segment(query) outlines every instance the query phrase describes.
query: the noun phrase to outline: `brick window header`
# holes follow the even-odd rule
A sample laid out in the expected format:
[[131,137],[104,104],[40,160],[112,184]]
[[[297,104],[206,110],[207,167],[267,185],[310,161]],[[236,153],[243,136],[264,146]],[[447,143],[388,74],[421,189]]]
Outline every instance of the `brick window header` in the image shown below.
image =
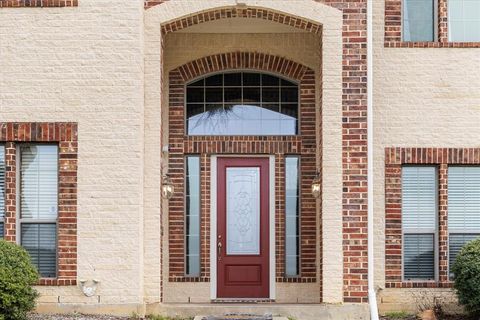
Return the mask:
[[402,34],[402,0],[385,0],[385,15],[384,38],[384,47],[419,48],[442,48],[446,47],[453,48],[480,48],[480,42],[448,42],[448,15],[447,0],[437,0],[438,7],[436,12],[437,16],[437,41],[429,42],[411,42],[403,41]]
[[78,0],[0,0],[0,8],[7,8],[28,7],[78,7]]
[[76,285],[77,269],[77,157],[78,147],[76,123],[57,122],[41,123],[24,123],[0,122],[0,144],[5,144],[5,164],[6,170],[5,174],[7,183],[5,190],[5,241],[17,242],[16,225],[17,204],[16,199],[18,190],[16,181],[17,177],[17,144],[24,143],[56,143],[58,147],[58,193],[57,244],[58,259],[57,278],[48,278],[40,279],[39,285]]
[[[385,246],[386,288],[452,287],[452,283],[449,281],[448,268],[448,171],[448,165],[480,165],[480,148],[385,148],[385,232],[386,238]],[[438,249],[438,281],[402,281],[402,169],[403,165],[435,165],[438,169],[438,241],[436,245]]]

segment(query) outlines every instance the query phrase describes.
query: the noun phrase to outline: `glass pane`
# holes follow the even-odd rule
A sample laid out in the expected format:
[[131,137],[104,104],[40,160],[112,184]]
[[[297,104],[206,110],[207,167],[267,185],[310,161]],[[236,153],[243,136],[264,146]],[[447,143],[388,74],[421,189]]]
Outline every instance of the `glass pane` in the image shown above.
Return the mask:
[[243,85],[246,86],[260,86],[260,74],[256,73],[244,73],[243,76]]
[[4,236],[4,223],[2,222],[0,222],[0,238],[1,240]]
[[[264,75],[257,73],[241,73],[228,73],[224,74],[227,87],[211,85],[215,83],[219,83],[221,79],[221,74],[206,78],[205,82],[211,84],[210,88],[187,86],[187,108],[186,113],[187,131],[189,135],[296,135],[298,130],[298,85],[271,75]],[[207,103],[201,103],[204,96]],[[243,79],[243,87],[238,85]]]
[[300,233],[299,226],[299,166],[299,157],[286,157],[285,164],[285,177],[286,201],[285,205],[286,211],[286,217],[285,221],[286,225],[286,276],[297,276],[299,273],[299,249],[300,245],[299,240]]
[[57,146],[49,145],[39,145],[37,146],[25,146],[21,147],[21,166],[20,170],[21,178],[21,214],[22,218],[39,219],[57,219],[58,193],[58,150]]
[[199,156],[187,156],[186,161],[186,217],[185,221],[186,225],[186,274],[190,276],[196,276],[200,274],[200,195],[200,160]]
[[[479,237],[480,233],[478,234],[450,234],[449,237],[449,266],[450,270],[459,252],[466,243],[475,239]],[[450,271],[450,277],[453,277],[453,273]]]
[[[5,197],[5,150],[4,146],[0,145],[0,222],[2,222],[4,218],[5,210],[5,201],[4,203]],[[0,234],[1,237],[3,234],[3,226]]]
[[476,42],[480,41],[480,1],[476,0],[449,0],[448,4],[449,40],[453,42]]
[[37,268],[42,277],[51,278],[56,277],[56,224],[24,224],[21,225],[21,244],[30,255],[33,263]]
[[434,0],[404,0],[403,5],[403,41],[434,41],[434,14]]
[[205,79],[205,85],[208,86],[223,86],[223,74],[218,74],[216,75],[210,76]]
[[407,280],[433,280],[435,276],[434,265],[434,234],[404,234],[404,278]]
[[190,103],[203,103],[204,101],[204,94],[205,90],[202,88],[188,88],[187,91],[187,101]]
[[228,73],[224,74],[224,85],[227,86],[241,86],[242,84],[242,74],[240,73]]
[[260,255],[260,169],[256,167],[245,167],[243,168],[227,168],[226,173],[226,180],[227,188],[226,192],[227,206],[227,226],[227,254],[232,255]]

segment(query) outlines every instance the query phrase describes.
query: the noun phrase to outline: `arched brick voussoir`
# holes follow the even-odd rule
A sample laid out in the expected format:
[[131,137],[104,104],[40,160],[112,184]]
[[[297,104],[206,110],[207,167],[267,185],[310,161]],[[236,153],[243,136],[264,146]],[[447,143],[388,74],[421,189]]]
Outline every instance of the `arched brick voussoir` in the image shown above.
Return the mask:
[[313,72],[311,69],[303,65],[279,56],[255,52],[231,52],[212,55],[195,60],[185,64],[170,72],[175,73],[179,73],[184,83],[192,80],[198,77],[211,73],[234,69],[235,70],[243,69],[248,70],[256,70],[276,73],[291,79],[300,81],[307,71]]
[[192,26],[203,23],[222,19],[237,18],[253,18],[266,20],[282,24],[316,34],[321,33],[322,27],[320,24],[312,22],[302,18],[271,10],[272,9],[250,7],[246,8],[226,7],[228,8],[217,8],[209,11],[201,12],[166,23],[162,27],[162,33],[166,34],[179,31]]

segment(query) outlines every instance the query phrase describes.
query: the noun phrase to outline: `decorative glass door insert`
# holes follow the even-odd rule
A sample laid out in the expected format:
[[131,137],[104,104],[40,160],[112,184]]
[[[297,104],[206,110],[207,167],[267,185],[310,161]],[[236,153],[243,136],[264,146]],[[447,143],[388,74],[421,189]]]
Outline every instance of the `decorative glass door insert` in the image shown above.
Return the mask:
[[227,168],[226,176],[227,182],[227,254],[232,255],[256,255],[260,254],[260,193],[259,189],[260,173],[260,168],[256,167],[244,167],[242,168]]

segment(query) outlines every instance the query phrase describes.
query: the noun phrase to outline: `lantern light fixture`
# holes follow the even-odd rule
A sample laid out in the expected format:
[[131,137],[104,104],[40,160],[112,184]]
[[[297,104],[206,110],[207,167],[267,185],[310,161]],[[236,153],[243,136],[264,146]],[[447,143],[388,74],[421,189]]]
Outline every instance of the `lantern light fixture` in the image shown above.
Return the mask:
[[174,187],[172,182],[168,174],[166,174],[163,176],[162,183],[162,196],[163,198],[168,200],[171,199],[174,193]]
[[312,194],[315,198],[319,198],[321,194],[321,180],[320,171],[317,170],[316,175],[312,182],[311,190]]

